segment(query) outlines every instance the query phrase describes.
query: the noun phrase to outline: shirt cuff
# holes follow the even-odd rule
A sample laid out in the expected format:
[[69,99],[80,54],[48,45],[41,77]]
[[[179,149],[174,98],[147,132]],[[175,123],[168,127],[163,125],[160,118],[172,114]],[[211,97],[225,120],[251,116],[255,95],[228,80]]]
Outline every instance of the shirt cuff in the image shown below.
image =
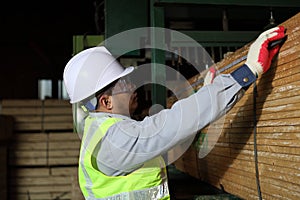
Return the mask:
[[248,89],[248,88],[252,83],[256,81],[257,78],[245,63],[244,65],[243,65],[231,73],[231,75],[244,89]]

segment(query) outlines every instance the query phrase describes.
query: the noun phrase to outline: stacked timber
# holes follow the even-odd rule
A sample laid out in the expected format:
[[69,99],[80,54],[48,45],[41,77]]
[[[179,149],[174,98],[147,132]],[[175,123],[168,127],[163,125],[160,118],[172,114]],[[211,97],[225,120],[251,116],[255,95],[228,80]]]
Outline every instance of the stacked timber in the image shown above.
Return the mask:
[[37,131],[60,130],[73,130],[72,117],[72,110],[70,105],[68,101],[64,100],[52,99],[41,100],[35,99],[28,100],[12,99],[4,99],[1,103],[2,108],[1,111],[2,114],[13,116],[15,120],[14,129],[16,131]]
[[77,168],[73,167],[51,167],[47,168],[43,167],[38,167],[36,168],[14,168],[10,170],[10,190],[9,199],[16,200],[31,200],[35,199],[42,200],[40,199],[51,200],[55,199],[64,200],[84,200],[77,184],[78,183],[77,174]]
[[[199,157],[199,146],[203,145],[203,135],[207,134],[208,127],[204,128],[198,135],[190,149],[179,159],[175,162],[175,166],[180,170],[209,183],[230,193],[238,196],[244,199],[258,199],[258,192],[257,188],[256,175],[258,175],[263,200],[264,199],[288,199],[293,200],[300,199],[300,81],[300,13],[282,23],[287,29],[288,38],[280,50],[279,54],[276,61],[272,66],[270,70],[257,80],[257,97],[253,99],[253,85],[248,89],[242,99],[227,113],[223,124],[216,126],[221,132],[219,139],[209,154],[203,158]],[[242,48],[231,54],[215,65],[220,70],[229,65],[247,54],[250,43]],[[258,174],[255,171],[254,140],[257,144]],[[230,73],[245,62],[241,61],[222,73]],[[257,122],[257,139],[254,138],[254,116],[256,116]],[[189,80],[192,84],[200,78],[196,76]],[[199,85],[195,87],[198,89],[203,85]]]
[[57,132],[53,133],[22,133],[15,134],[11,141],[10,150],[9,161],[10,165],[15,166],[53,166],[72,165],[76,165],[78,162],[80,143],[79,137],[76,133],[70,132]]
[[1,113],[10,116],[14,119],[13,133],[9,143],[8,152],[8,199],[20,200],[49,199],[82,200],[84,199],[80,190],[77,178],[79,151],[80,151],[80,137],[73,131],[72,108],[70,103],[66,100],[50,99],[43,100],[31,99],[26,100],[14,99],[4,99],[1,103]]

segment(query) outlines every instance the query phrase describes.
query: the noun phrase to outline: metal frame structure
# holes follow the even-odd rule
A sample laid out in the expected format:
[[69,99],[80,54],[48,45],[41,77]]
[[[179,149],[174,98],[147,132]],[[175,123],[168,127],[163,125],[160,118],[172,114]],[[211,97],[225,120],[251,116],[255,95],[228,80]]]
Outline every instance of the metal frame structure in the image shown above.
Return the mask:
[[284,0],[286,1],[278,0],[267,0],[263,1],[243,0],[244,1],[236,0],[156,0],[154,6],[164,6],[164,4],[189,4],[208,5],[220,5],[239,6],[256,6],[271,7],[269,6],[276,7],[300,7],[300,1],[294,0]]
[[74,55],[87,48],[90,47],[98,46],[103,40],[104,42],[104,36],[102,35],[74,35],[73,38],[73,55]]
[[[243,1],[235,0],[150,0],[150,25],[153,27],[165,27],[165,17],[164,15],[165,11],[165,7],[171,5],[194,5],[228,6],[248,6],[271,7],[300,7],[300,1],[292,0],[281,1],[281,0],[254,1],[248,0]],[[248,42],[253,40],[257,36],[259,32],[257,31],[180,31],[189,36],[195,40],[200,42],[202,46],[211,47],[215,47],[242,46]],[[151,73],[153,82],[157,82],[162,83],[166,81],[166,75],[164,70],[158,67],[156,63],[160,63],[164,64],[165,60],[165,53],[153,48],[151,56],[152,56],[152,71]],[[152,95],[153,103],[158,103],[164,106],[166,105],[166,95],[161,95],[166,93],[166,91],[157,87],[155,84],[152,89]],[[164,35],[158,36],[154,34],[151,35],[152,41],[153,46],[155,47],[155,43],[160,42],[165,42]],[[171,45],[180,45],[176,40],[176,38],[171,36]],[[188,46],[188,44],[181,44],[185,46]]]

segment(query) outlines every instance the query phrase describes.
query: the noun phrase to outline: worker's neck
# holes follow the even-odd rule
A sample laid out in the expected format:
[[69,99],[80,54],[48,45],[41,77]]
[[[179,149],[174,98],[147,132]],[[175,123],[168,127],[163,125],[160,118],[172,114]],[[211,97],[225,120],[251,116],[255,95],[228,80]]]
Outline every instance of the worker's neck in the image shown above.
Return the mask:
[[94,112],[101,112],[112,113],[112,110],[111,109],[107,109],[103,107],[99,107],[101,108],[97,108]]

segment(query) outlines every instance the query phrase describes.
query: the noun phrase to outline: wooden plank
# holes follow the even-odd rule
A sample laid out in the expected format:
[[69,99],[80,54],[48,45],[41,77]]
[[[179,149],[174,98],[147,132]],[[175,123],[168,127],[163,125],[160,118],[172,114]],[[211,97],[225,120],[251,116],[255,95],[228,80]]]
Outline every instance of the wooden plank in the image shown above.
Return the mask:
[[32,132],[34,133],[22,133],[14,134],[13,141],[16,142],[38,142],[47,140],[47,136],[48,137],[46,133],[36,133]]
[[37,116],[32,115],[28,116],[24,115],[15,115],[14,118],[15,122],[18,123],[30,123],[34,122],[35,123],[50,122],[54,123],[53,122],[57,123],[62,122],[72,122],[72,120],[73,120],[72,115],[67,114],[69,115],[49,115],[45,116],[39,115],[40,116],[36,115]]
[[38,131],[42,130],[42,124],[40,123],[32,123],[27,122],[23,123],[19,123],[15,124],[14,129],[16,131]]
[[60,142],[54,141],[50,141],[49,145],[49,149],[50,151],[53,150],[57,151],[58,150],[66,150],[75,149],[79,151],[80,145],[80,141],[58,141]]
[[50,157],[48,159],[48,165],[53,166],[71,165],[78,165],[78,159],[79,161],[78,157],[72,157],[64,158],[60,157],[56,158]]
[[45,107],[43,110],[43,114],[46,115],[72,115],[72,111],[71,107],[53,107],[55,108],[48,107],[50,108]]
[[11,151],[10,158],[11,159],[26,158],[30,159],[31,158],[42,158],[47,156],[47,153],[45,149],[44,151],[38,150],[33,150],[29,149],[31,150],[24,150],[20,151],[16,150],[12,152]]
[[47,166],[47,159],[44,157],[40,158],[30,158],[32,159],[24,158],[12,159],[12,157],[9,161],[9,164],[12,166]]
[[68,185],[63,184],[55,183],[57,184],[52,184],[45,186],[33,186],[19,187],[11,188],[12,191],[10,192],[14,193],[27,194],[27,193],[31,194],[38,193],[51,193],[55,192],[58,193],[62,193],[67,191],[70,192],[71,190],[71,184],[66,184]]
[[64,200],[72,200],[70,192],[53,192],[49,193],[37,193],[39,194],[32,193],[34,194],[29,193],[25,194],[14,194],[16,193],[10,194],[11,199],[18,200],[29,200],[27,199],[34,200],[42,200],[40,199],[47,200],[51,200],[55,199]]
[[46,123],[56,123],[63,122],[72,123],[73,121],[73,119],[72,114],[64,115],[60,115],[54,114],[56,115],[52,115],[50,116],[48,115],[43,117],[43,121]]
[[77,176],[78,170],[77,166],[73,167],[56,167],[50,168],[51,172],[52,175],[56,176],[60,175],[63,176],[68,175],[72,175],[72,177]]
[[71,181],[67,179],[63,176],[49,176],[43,177],[45,176],[35,177],[31,177],[27,176],[27,177],[16,178],[10,181],[10,185],[15,187],[26,186],[42,186],[54,184],[65,185],[67,185],[71,183]]
[[69,101],[70,100],[54,99],[45,99],[44,102],[43,101],[45,107],[69,107],[71,108],[72,106]]
[[50,175],[51,173],[51,168],[43,167],[39,167],[41,168],[12,168],[10,171],[10,177],[12,178],[29,177],[35,177],[46,176],[46,177]]
[[10,151],[15,151],[32,150],[46,150],[47,148],[47,142],[45,141],[41,142],[37,142],[35,143],[31,142],[25,143],[20,142],[12,144],[12,146],[10,146]]
[[1,102],[2,107],[38,107],[42,106],[42,101],[37,99],[2,99]]
[[2,114],[11,115],[42,115],[42,108],[40,107],[2,107]]
[[48,155],[51,159],[51,157],[56,158],[60,157],[64,158],[69,157],[74,157],[78,158],[79,156],[79,150],[78,150],[79,148],[74,149],[76,150],[72,149],[67,149],[62,151],[60,150],[54,151],[56,150],[49,151]]
[[67,141],[65,140],[71,141],[75,140],[76,141],[80,141],[80,139],[77,133],[69,132],[59,132],[57,133],[49,133],[49,139],[52,141]]
[[59,130],[64,130],[68,131],[73,130],[73,123],[71,120],[70,122],[66,122],[56,123],[58,122],[52,123],[44,123],[43,125],[43,129],[48,131]]
[[18,123],[42,123],[42,116],[40,115],[14,115],[15,122]]

